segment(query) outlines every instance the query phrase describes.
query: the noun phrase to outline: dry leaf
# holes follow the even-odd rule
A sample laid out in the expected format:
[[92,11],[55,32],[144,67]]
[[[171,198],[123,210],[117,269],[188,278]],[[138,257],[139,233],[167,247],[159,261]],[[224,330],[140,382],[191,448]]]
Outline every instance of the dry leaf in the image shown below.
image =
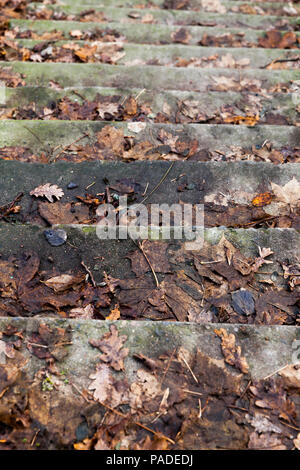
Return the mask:
[[287,388],[295,390],[300,391],[300,364],[290,364],[290,365],[284,368],[279,374],[284,380],[285,385]]
[[43,282],[44,284],[53,289],[56,293],[65,291],[66,290],[81,283],[85,278],[85,275],[80,275],[78,276],[66,274],[61,274],[63,275],[53,277]]
[[103,362],[107,363],[116,370],[119,371],[124,369],[124,365],[123,360],[128,355],[129,349],[123,347],[123,345],[127,339],[126,335],[118,336],[118,331],[115,325],[110,325],[110,332],[106,333],[100,340],[90,340],[91,345],[99,349],[104,353],[99,357]]
[[40,197],[46,197],[50,203],[54,203],[54,197],[58,200],[62,198],[64,194],[63,190],[56,185],[51,185],[50,183],[46,183],[46,184],[40,186],[31,191],[30,194],[31,196]]
[[278,185],[274,183],[271,183],[272,189],[277,199],[282,202],[288,204],[292,207],[296,207],[299,204],[300,200],[300,184],[294,176],[293,179],[283,186]]
[[88,304],[86,307],[82,308],[77,308],[71,309],[69,316],[71,318],[88,319],[92,319],[94,315],[94,307],[92,304]]
[[296,440],[295,438],[293,442],[297,450],[300,450],[300,433],[298,433]]
[[224,356],[226,362],[231,365],[236,367],[246,374],[249,370],[249,367],[245,358],[245,357],[241,356],[241,346],[236,346],[235,341],[235,336],[232,334],[228,334],[225,329],[222,328],[218,330],[214,330],[216,334],[220,337],[222,342],[221,344],[222,352]]
[[146,123],[142,122],[130,122],[132,123],[128,123],[128,130],[135,133],[139,133],[140,132],[146,128]]

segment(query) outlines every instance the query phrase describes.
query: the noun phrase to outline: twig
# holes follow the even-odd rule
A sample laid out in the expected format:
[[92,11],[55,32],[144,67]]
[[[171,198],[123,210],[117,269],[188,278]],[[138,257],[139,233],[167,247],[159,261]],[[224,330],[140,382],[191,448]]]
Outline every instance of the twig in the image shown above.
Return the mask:
[[[275,375],[285,369],[292,364],[286,364],[286,365],[278,369],[272,373],[267,376],[262,379],[265,380]],[[293,364],[291,365],[295,365],[297,364]],[[299,364],[300,364],[300,363],[296,363]]]
[[56,156],[52,156],[49,160],[49,162],[55,162],[61,155],[62,154],[67,150],[73,145],[77,143],[86,137],[90,136],[89,135],[87,132],[86,133],[82,135],[82,136],[78,138],[74,141],[64,147],[63,148]]
[[5,217],[8,216],[13,209],[16,203],[20,201],[22,198],[24,194],[23,193],[19,193],[14,199],[13,201],[4,206],[0,207],[0,212],[3,211],[5,212],[2,214],[0,214],[0,220]]
[[183,391],[190,394],[198,396],[198,395],[200,396],[204,395],[202,393],[193,391],[186,389],[182,389],[182,391]]
[[28,341],[26,341],[26,343],[32,346],[37,347],[44,348],[48,349],[49,347],[49,346],[36,343],[32,343]]
[[151,263],[143,248],[143,247],[142,243],[138,242],[138,244],[137,244],[145,258],[152,272],[157,287],[160,288],[160,285],[157,276]]
[[[155,431],[148,427],[137,421],[133,420],[133,423],[138,426],[147,431],[157,436],[166,440],[172,444],[175,444],[175,441],[164,435]],[[114,409],[100,401],[99,402],[101,405],[115,414],[121,417],[128,419],[131,416],[127,415],[126,415]]]
[[200,397],[198,401],[199,401],[199,411],[198,418],[201,419],[202,417],[202,407]]
[[96,288],[97,286],[92,273],[90,269],[85,265],[84,260],[83,262],[82,260],[81,265],[84,267],[88,274],[91,280],[93,287]]
[[45,144],[43,142],[38,135],[25,125],[22,126],[29,132],[43,145]]
[[9,387],[8,387],[4,389],[3,389],[1,393],[0,394],[0,398],[1,400],[4,395],[9,389]]
[[135,98],[135,101],[137,101],[140,96],[146,91],[145,87],[143,90],[141,90]]
[[299,432],[300,430],[300,428],[296,427],[284,422],[283,421],[279,419],[280,423],[286,426]]
[[181,356],[183,357],[181,357],[184,362],[186,365],[192,376],[196,383],[200,383],[199,382],[197,378],[193,372],[191,368],[183,355]]
[[149,194],[142,200],[140,204],[142,204],[156,191],[166,178],[173,167],[175,162],[172,162],[172,163],[167,170],[159,182]]
[[34,444],[36,440],[37,436],[40,431],[40,429],[38,429],[33,437],[33,438],[30,445],[32,447]]
[[169,369],[173,358],[175,354],[177,348],[174,348],[174,349],[168,361],[167,366],[165,370],[161,381],[161,385],[163,384],[164,380]]

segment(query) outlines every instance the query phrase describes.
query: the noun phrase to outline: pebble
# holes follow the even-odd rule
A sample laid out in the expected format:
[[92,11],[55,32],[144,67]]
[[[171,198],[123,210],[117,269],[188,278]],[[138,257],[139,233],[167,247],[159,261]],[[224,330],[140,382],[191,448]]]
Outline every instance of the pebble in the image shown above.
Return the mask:
[[55,247],[63,245],[66,242],[67,238],[67,234],[64,230],[60,229],[55,230],[51,229],[49,229],[44,231],[44,235],[46,239],[51,246],[55,246]]
[[72,182],[70,182],[67,187],[67,189],[71,189],[69,190],[73,189],[78,188],[78,185],[76,183]]

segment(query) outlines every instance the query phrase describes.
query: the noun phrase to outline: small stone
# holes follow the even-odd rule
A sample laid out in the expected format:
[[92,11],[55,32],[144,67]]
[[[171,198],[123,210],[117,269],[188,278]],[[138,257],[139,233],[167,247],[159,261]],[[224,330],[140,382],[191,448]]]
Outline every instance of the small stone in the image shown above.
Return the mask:
[[255,307],[254,298],[251,292],[245,289],[241,289],[231,294],[232,300],[232,306],[235,311],[236,312],[241,315],[248,315],[246,316],[253,314],[255,310]]
[[64,230],[60,229],[55,230],[51,229],[49,229],[44,231],[44,235],[46,239],[51,246],[55,246],[55,247],[63,245],[66,242],[67,238],[67,234]]
[[78,188],[78,185],[76,183],[72,182],[70,182],[67,187],[67,189],[71,190],[72,189]]

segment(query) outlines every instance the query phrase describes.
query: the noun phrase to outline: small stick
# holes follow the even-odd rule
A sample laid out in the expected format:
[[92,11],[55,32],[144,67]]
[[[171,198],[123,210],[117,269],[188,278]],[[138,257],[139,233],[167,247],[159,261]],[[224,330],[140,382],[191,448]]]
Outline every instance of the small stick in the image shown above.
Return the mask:
[[173,358],[176,351],[176,349],[175,347],[168,361],[168,363],[163,375],[161,382],[161,386],[163,383],[165,378],[171,364]]
[[74,141],[64,147],[56,156],[51,156],[53,157],[48,160],[51,162],[55,162],[61,155],[62,154],[73,145],[77,143],[86,137],[87,137],[90,135],[87,133],[84,134],[78,138]]
[[146,91],[145,87],[143,90],[141,90],[135,98],[135,101],[137,101],[140,96]]
[[159,182],[151,192],[142,200],[140,204],[142,204],[156,191],[166,178],[173,167],[175,162],[172,162],[172,163]]
[[24,194],[23,193],[19,193],[15,198],[13,201],[8,204],[4,206],[0,207],[0,211],[2,211],[3,209],[4,213],[2,214],[0,214],[0,220],[8,215],[9,215],[16,203],[20,201],[22,198]]
[[183,389],[181,390],[185,392],[193,395],[202,396],[203,394],[199,392],[192,391],[187,389]]
[[198,418],[201,419],[202,417],[202,407],[200,397],[198,401],[199,401],[199,411]]
[[[164,435],[155,431],[148,427],[137,421],[133,421],[134,424],[151,433],[155,435],[163,438],[172,444],[175,444],[175,442],[171,439]],[[112,408],[100,401],[98,402],[104,407],[108,409],[119,416],[128,419],[130,416],[124,414]]]
[[37,430],[31,442],[30,446],[32,447],[34,444],[36,440],[37,436],[40,431],[40,430],[41,429]]
[[96,181],[95,181],[89,185],[84,189],[87,190],[91,187],[95,185]]
[[[285,369],[290,365],[292,364],[286,364],[286,365],[278,369],[272,373],[267,376],[262,379],[265,380],[275,375]],[[295,365],[297,364],[293,364],[291,365]],[[300,363],[296,363],[299,364],[300,364]]]
[[96,288],[97,286],[92,273],[90,269],[86,266],[84,262],[82,260],[81,265],[84,267],[88,274],[91,280],[93,287]]
[[138,242],[138,247],[139,247],[147,262],[152,272],[157,287],[160,288],[160,285],[157,276],[151,263],[143,248],[142,243]]
[[192,376],[196,383],[200,383],[199,382],[197,378],[193,372],[191,368],[183,355],[182,354],[182,359],[186,365]]

